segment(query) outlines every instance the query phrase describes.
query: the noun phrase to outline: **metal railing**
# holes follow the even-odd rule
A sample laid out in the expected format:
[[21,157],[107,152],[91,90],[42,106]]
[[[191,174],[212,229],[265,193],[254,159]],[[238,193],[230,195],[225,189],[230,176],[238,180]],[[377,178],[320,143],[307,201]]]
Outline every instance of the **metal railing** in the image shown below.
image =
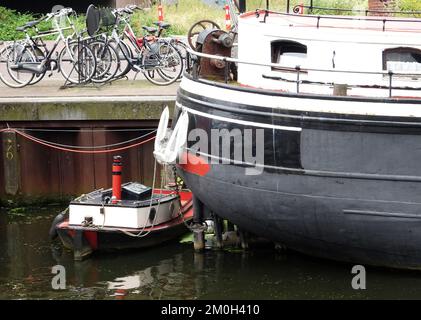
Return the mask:
[[[375,75],[387,77],[388,81],[388,85],[369,85],[357,84],[349,85],[349,87],[378,89],[387,89],[389,94],[389,98],[392,98],[393,90],[421,90],[421,87],[406,87],[393,86],[394,77],[421,78],[421,72],[414,72],[408,73],[394,72],[390,70],[384,71],[368,71],[346,70],[331,69],[309,68],[302,68],[301,66],[297,66],[294,68],[284,67],[274,63],[263,63],[248,61],[243,61],[236,58],[218,56],[194,51],[190,48],[186,48],[187,51],[194,63],[198,63],[198,57],[208,59],[219,60],[225,62],[224,79],[225,84],[229,82],[230,63],[274,68],[278,71],[282,71],[288,73],[296,73],[296,92],[300,94],[300,87],[303,83],[310,84],[315,84],[332,85],[335,83],[318,82],[305,80],[304,82],[301,78],[301,74],[307,74],[310,72],[323,72],[333,74],[343,74],[366,75],[366,76]],[[198,68],[191,68],[190,72],[194,79],[199,79]],[[293,80],[284,79],[280,77],[273,77],[262,75],[262,77],[289,82],[292,82]]]
[[[414,15],[421,14],[421,11],[411,11],[389,10],[373,10],[365,9],[367,10],[354,9],[334,8],[314,6],[313,3],[315,1],[311,0],[309,5],[300,4],[293,7],[293,12],[297,14],[300,10],[300,6],[302,8],[309,9],[310,13],[311,13],[315,10],[334,11],[338,12],[355,13],[364,13],[367,17],[369,13],[377,14],[389,14],[410,15]],[[287,0],[286,5],[286,12],[289,13],[291,7],[290,0]],[[266,9],[269,9],[269,1],[267,0]]]
[[420,23],[420,31],[421,29],[421,19],[401,19],[397,18],[389,19],[386,17],[369,17],[347,16],[321,15],[306,14],[300,15],[265,9],[256,9],[255,14],[258,19],[262,13],[264,14],[263,23],[267,23],[266,22],[267,17],[271,14],[285,16],[291,16],[301,18],[312,18],[317,19],[315,27],[319,29],[321,20],[346,20],[359,21],[378,22],[382,22],[382,30],[386,32],[386,23],[390,22],[397,23],[395,22],[406,23]]
[[361,13],[367,16],[371,13],[376,14],[381,14],[388,15],[392,14],[407,15],[421,15],[421,11],[408,11],[386,10],[371,10],[367,9],[363,10],[359,9],[350,9],[338,8],[322,7],[310,5],[297,5],[293,7],[293,12],[297,14],[298,13],[299,13],[301,8],[306,9],[308,9],[310,13],[313,13],[313,10],[330,11],[334,12],[351,13]]

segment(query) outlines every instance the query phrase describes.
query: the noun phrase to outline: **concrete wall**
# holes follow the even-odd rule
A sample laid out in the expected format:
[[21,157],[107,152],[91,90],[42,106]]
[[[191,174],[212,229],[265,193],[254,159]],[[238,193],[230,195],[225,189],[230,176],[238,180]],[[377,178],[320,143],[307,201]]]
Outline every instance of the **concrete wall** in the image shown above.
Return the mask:
[[[0,166],[0,202],[8,201],[27,203],[36,202],[65,200],[69,197],[85,193],[97,189],[111,187],[111,173],[112,157],[117,154],[122,156],[124,165],[122,178],[124,182],[133,181],[139,181],[148,184],[152,184],[153,168],[153,141],[141,146],[111,154],[82,154],[65,152],[49,148],[33,142],[14,133],[1,133],[0,138],[0,151],[2,155]],[[132,139],[147,133],[147,131],[129,131],[140,127],[131,123],[109,124],[105,122],[88,123],[81,129],[79,124],[73,124],[73,131],[66,132],[44,131],[26,131],[31,135],[45,140],[67,145],[91,146],[95,145],[99,146],[112,144]],[[48,123],[53,130],[72,129],[60,127],[59,123]],[[157,126],[157,122],[151,122],[149,126],[152,130]]]
[[[122,177],[123,182],[138,181],[148,185],[152,184],[154,163],[153,152],[153,141],[131,149],[109,154],[84,154],[65,152],[49,148],[36,143],[14,133],[2,132],[0,136],[0,207],[10,201],[17,203],[65,200],[70,197],[101,188],[109,188],[111,184],[111,174],[112,156],[122,155],[124,167]],[[142,136],[150,130],[156,129],[161,112],[165,106],[174,107],[174,102],[166,101],[134,102],[82,103],[21,103],[0,104],[0,113],[4,121],[0,122],[0,129],[5,128],[7,122],[12,128],[24,128],[28,134],[41,139],[65,145],[82,146],[100,146],[113,144]]]

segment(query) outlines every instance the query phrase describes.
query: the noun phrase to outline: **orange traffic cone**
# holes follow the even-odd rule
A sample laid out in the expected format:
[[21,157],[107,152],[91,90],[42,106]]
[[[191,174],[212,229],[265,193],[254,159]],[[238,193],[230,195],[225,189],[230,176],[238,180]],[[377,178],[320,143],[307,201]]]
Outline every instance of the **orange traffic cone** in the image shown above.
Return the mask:
[[229,31],[231,30],[231,22],[230,9],[228,4],[226,5],[225,6],[225,20],[226,30]]
[[164,20],[163,8],[162,5],[159,5],[158,8],[158,20],[159,22],[163,22]]

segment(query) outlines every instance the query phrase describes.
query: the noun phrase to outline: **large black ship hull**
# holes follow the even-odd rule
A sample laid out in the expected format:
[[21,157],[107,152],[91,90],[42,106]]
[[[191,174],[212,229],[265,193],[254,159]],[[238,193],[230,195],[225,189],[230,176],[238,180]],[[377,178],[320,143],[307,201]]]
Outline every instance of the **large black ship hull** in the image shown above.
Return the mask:
[[[300,110],[277,103],[292,101],[298,97],[281,93],[269,93],[263,91],[229,86],[199,80],[185,79],[178,93],[176,115],[183,110],[189,113],[189,130],[200,129],[210,136],[212,129],[238,129],[242,132],[251,128],[264,130],[264,163],[260,165],[261,173],[252,175],[245,172],[254,165],[245,161],[235,163],[231,157],[229,163],[212,163],[212,159],[225,159],[219,152],[213,154],[210,140],[208,152],[194,152],[195,156],[204,158],[199,164],[180,164],[179,170],[189,188],[201,202],[216,214],[233,222],[243,229],[282,244],[292,249],[316,256],[362,264],[402,268],[419,269],[421,265],[421,118],[372,114],[368,115]],[[358,103],[363,105],[393,108],[409,108],[407,103],[421,106],[420,101],[392,100],[365,100],[348,97],[324,98],[305,96],[300,99],[327,105],[331,103]],[[248,97],[268,99],[272,97],[278,98],[271,107],[256,106]],[[191,153],[194,144],[190,141],[187,146]],[[235,102],[233,96],[245,98]],[[212,97],[213,92],[221,93]]]

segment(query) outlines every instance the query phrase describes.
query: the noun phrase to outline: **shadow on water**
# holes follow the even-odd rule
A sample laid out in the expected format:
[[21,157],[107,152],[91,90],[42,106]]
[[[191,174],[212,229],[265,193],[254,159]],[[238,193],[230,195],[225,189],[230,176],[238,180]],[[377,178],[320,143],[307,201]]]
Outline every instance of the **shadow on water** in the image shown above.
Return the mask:
[[[71,253],[56,245],[51,247],[48,237],[48,229],[53,218],[60,208],[44,208],[22,214],[0,211],[0,299],[197,299],[318,299],[421,298],[421,272],[412,272],[367,268],[367,290],[359,291],[351,289],[351,265],[316,259],[293,253],[280,253],[270,249],[262,249],[245,252],[222,252],[209,250],[202,254],[195,254],[191,245],[176,243],[142,251],[116,252],[95,255],[91,259],[81,262],[74,262]],[[51,267],[61,263],[66,269],[66,289],[61,291],[51,289]]]

